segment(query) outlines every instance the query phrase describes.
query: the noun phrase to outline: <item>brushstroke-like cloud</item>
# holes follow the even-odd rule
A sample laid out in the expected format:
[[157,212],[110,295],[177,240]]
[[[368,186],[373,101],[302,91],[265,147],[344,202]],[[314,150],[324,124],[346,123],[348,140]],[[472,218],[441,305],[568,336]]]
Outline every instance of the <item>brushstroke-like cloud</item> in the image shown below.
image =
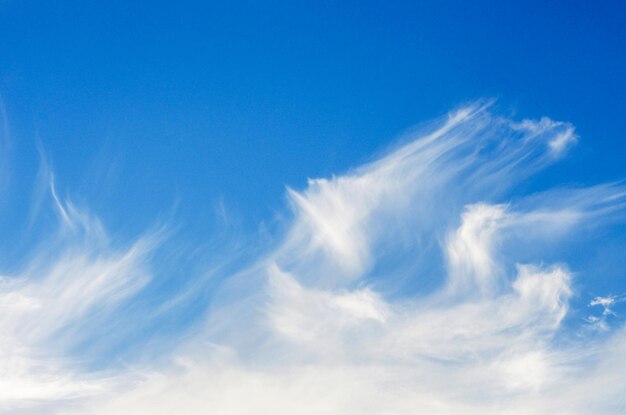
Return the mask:
[[[121,303],[142,299],[154,278],[148,266],[161,238],[150,233],[124,248],[113,246],[96,220],[59,198],[52,181],[49,186],[65,232],[58,244],[60,255],[42,258],[35,255],[22,273],[3,278],[0,301],[3,308],[1,358],[3,381],[0,410],[7,412],[106,414],[116,413],[149,414],[332,414],[581,413],[618,413],[625,410],[626,330],[621,326],[601,337],[582,319],[571,327],[563,325],[579,288],[565,257],[554,263],[544,263],[544,253],[562,253],[561,245],[591,230],[623,220],[626,189],[615,183],[583,188],[545,189],[525,195],[519,187],[527,178],[561,159],[577,139],[572,125],[547,119],[515,121],[493,114],[487,102],[468,105],[403,137],[402,143],[380,158],[337,177],[312,180],[304,191],[287,190],[293,214],[280,241],[247,261],[250,265],[223,276],[201,323],[193,326],[165,355],[155,355],[153,344],[142,345],[142,360],[113,368],[88,370],[72,361],[71,346],[86,337],[99,336],[105,344],[108,334],[93,326],[103,315],[115,315]],[[609,295],[592,300],[591,305],[604,307],[603,318],[610,314],[619,297]],[[133,323],[157,319],[177,310],[166,307],[164,312],[141,315]],[[167,299],[174,302],[184,289]]]

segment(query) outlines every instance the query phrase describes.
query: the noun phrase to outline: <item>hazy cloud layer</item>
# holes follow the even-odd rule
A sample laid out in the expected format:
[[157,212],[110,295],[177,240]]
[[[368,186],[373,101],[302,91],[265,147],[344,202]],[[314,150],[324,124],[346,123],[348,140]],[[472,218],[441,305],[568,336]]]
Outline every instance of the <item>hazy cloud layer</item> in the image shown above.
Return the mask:
[[[587,317],[565,326],[573,297],[594,289],[579,286],[564,257],[551,264],[542,255],[558,256],[572,240],[584,242],[584,233],[624,220],[626,188],[617,184],[523,192],[519,184],[564,156],[577,141],[572,125],[547,119],[515,121],[493,114],[486,103],[468,105],[405,135],[399,145],[375,161],[333,178],[310,180],[307,189],[287,191],[293,214],[279,242],[245,258],[250,265],[221,275],[220,284],[212,289],[210,304],[195,310],[204,317],[164,348],[161,340],[137,346],[142,358],[102,368],[89,368],[73,354],[80,343],[111,343],[105,322],[112,319],[119,325],[150,325],[179,311],[167,304],[183,301],[208,280],[192,274],[156,307],[137,308],[134,316],[123,315],[129,304],[144,304],[158,276],[153,275],[154,254],[167,236],[155,231],[127,244],[114,243],[96,219],[58,196],[50,173],[48,186],[61,223],[58,234],[42,242],[17,275],[6,275],[0,282],[0,412],[87,414],[260,414],[459,414],[621,413],[626,410],[626,333],[614,309],[625,298],[617,293],[597,293],[585,311]],[[131,338],[128,327],[115,333]]]

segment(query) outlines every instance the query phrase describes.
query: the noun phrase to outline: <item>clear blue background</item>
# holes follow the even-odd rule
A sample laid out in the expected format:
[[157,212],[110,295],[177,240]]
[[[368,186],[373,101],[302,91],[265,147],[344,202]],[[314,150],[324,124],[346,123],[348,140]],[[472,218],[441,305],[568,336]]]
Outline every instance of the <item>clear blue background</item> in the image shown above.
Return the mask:
[[8,170],[12,176],[0,202],[1,248],[10,253],[17,238],[24,239],[32,188],[40,164],[36,143],[40,141],[55,171],[60,194],[89,207],[115,232],[133,235],[174,211],[183,228],[200,240],[218,231],[220,205],[229,213],[229,224],[248,231],[270,220],[284,208],[284,185],[303,188],[307,177],[329,176],[366,161],[414,123],[432,118],[463,102],[483,97],[498,97],[501,107],[521,118],[546,116],[572,122],[583,140],[570,158],[537,178],[542,183],[592,183],[623,178],[626,147],[626,3],[621,1],[591,2],[562,1],[276,2],[49,1],[1,0],[0,5],[0,94],[8,116],[11,138]]

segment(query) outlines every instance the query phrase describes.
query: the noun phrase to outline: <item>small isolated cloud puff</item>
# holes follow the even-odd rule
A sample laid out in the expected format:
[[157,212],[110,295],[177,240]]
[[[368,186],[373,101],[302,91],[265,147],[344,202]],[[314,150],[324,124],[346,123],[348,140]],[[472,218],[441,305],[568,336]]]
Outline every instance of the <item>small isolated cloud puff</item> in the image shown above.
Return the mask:
[[[557,160],[576,139],[572,125],[547,119],[516,122],[491,114],[489,104],[478,103],[458,110],[402,138],[403,143],[379,159],[334,178],[311,180],[304,191],[287,190],[294,214],[280,243],[252,261],[253,265],[227,275],[214,296],[228,298],[227,302],[214,301],[202,325],[197,327],[166,356],[153,356],[134,364],[99,375],[97,371],[72,371],[62,365],[49,370],[58,378],[93,382],[79,394],[69,387],[37,396],[13,395],[0,398],[3,408],[67,414],[255,414],[262,413],[285,414],[458,414],[618,413],[626,408],[623,377],[626,369],[623,327],[607,338],[573,334],[562,326],[571,306],[574,276],[565,263],[544,264],[542,256],[523,262],[529,253],[541,254],[563,238],[575,239],[584,227],[611,223],[624,206],[624,189],[616,185],[551,190],[522,198],[514,186]],[[134,246],[123,252],[107,246],[84,255],[43,263],[38,279],[31,273],[7,280],[0,302],[12,306],[2,330],[15,343],[4,355],[22,356],[22,350],[44,350],[54,333],[77,321],[89,336],[107,335],[90,326],[90,309],[97,303],[115,309],[117,299],[131,294],[141,297],[145,280],[128,277],[142,273],[147,251]],[[37,319],[21,316],[41,311],[41,304],[50,304],[49,324],[30,326],[25,337],[17,332]],[[37,372],[24,369],[22,377],[37,380]],[[594,304],[610,307],[607,299],[596,299]],[[55,356],[44,356],[42,362],[55,362]]]

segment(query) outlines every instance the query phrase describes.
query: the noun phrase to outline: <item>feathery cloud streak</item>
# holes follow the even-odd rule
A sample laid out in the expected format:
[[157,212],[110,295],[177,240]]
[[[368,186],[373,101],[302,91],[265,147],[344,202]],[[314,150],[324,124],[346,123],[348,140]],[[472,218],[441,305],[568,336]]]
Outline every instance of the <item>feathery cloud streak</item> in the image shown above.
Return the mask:
[[[65,232],[59,245],[63,254],[51,258],[35,255],[25,271],[3,279],[2,353],[7,382],[0,410],[92,414],[129,413],[148,414],[369,413],[617,413],[624,408],[624,327],[599,337],[583,319],[572,327],[563,326],[577,292],[576,277],[564,261],[544,263],[543,253],[559,252],[563,241],[580,239],[581,232],[622,221],[626,189],[613,183],[586,188],[547,189],[525,196],[517,189],[524,180],[562,158],[577,140],[572,125],[546,119],[516,122],[492,113],[487,103],[466,106],[408,134],[401,145],[375,161],[333,178],[311,180],[305,191],[287,190],[293,214],[281,241],[247,262],[253,264],[222,276],[201,324],[195,326],[163,357],[150,344],[142,346],[143,360],[106,370],[87,370],[72,360],[71,345],[96,335],[106,344],[108,335],[94,326],[105,315],[116,315],[124,303],[141,301],[158,275],[151,275],[149,264],[161,238],[150,233],[125,248],[113,246],[95,220],[53,194]],[[137,318],[145,323],[178,311],[166,307],[162,313],[145,313]],[[609,294],[592,302],[613,313]],[[166,300],[185,300],[185,289]],[[202,278],[190,276],[191,284],[202,284]]]

